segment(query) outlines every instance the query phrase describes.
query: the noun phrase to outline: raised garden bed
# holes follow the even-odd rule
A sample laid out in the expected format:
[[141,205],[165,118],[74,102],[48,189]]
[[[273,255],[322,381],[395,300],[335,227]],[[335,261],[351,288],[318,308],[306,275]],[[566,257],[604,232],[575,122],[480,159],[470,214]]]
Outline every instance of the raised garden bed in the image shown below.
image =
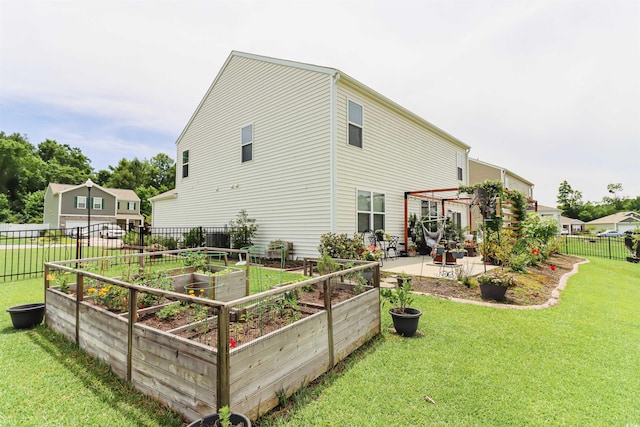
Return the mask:
[[[336,285],[325,276],[271,290],[263,293],[226,302],[196,298],[181,292],[152,291],[163,296],[162,304],[139,310],[134,304],[131,313],[113,313],[73,294],[46,287],[46,323],[76,343],[88,352],[110,364],[116,373],[132,382],[136,388],[158,399],[193,420],[213,412],[228,403],[234,410],[255,418],[278,405],[278,394],[290,395],[328,370],[349,354],[380,332],[379,288],[366,287],[362,293],[356,295],[349,285]],[[156,314],[169,304],[183,304],[193,308],[167,322],[158,322]],[[134,296],[143,292],[139,287],[108,278],[100,278],[103,282],[124,287]],[[95,274],[77,271],[79,285],[73,286],[84,294],[83,275],[95,278]],[[196,318],[197,309],[205,316]]]

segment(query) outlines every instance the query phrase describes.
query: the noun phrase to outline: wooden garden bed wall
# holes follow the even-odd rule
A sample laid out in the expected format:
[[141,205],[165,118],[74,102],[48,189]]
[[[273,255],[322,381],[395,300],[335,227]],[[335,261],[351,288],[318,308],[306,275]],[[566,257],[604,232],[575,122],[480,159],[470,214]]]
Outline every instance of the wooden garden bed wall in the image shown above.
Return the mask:
[[330,369],[337,363],[371,338],[380,332],[380,317],[379,288],[375,288],[338,304],[332,308],[332,321],[330,325],[328,311],[322,311],[230,352],[230,405],[235,411],[247,414],[250,418],[255,419],[278,405],[278,393],[283,391],[289,396]]
[[[132,341],[128,341],[128,317],[114,314],[87,302],[79,302],[79,323],[76,327],[76,295],[62,293],[55,288],[49,288],[45,278],[46,298],[46,323],[96,357],[110,364],[118,375],[128,379],[140,390],[156,398],[180,412],[189,419],[195,419],[214,412],[228,402],[234,411],[242,412],[254,418],[277,406],[280,390],[290,395],[325,372],[380,331],[379,283],[374,279],[374,288],[352,298],[232,350],[225,345],[221,354],[214,348],[136,323],[132,326]],[[241,306],[269,295],[274,295],[314,283],[331,283],[329,277],[338,278],[342,272],[305,281],[226,303],[207,301],[207,305],[219,306],[220,316],[235,305]],[[142,291],[143,287],[123,283],[88,272],[75,271],[79,275],[130,288],[131,292]],[[200,300],[186,295],[152,289],[151,293],[173,295],[173,298],[196,302]],[[131,344],[131,365],[127,366],[128,348]],[[229,327],[228,323],[219,325],[219,329],[228,331]],[[46,270],[55,263],[45,263]],[[226,370],[224,360],[229,360]]]
[[[216,349],[140,324],[135,324],[132,345],[132,384],[141,391],[154,397],[183,414],[186,418],[195,419],[216,411],[217,353]],[[123,378],[127,378],[127,318],[110,312],[94,305],[83,302],[80,306],[79,346],[90,354],[110,365],[115,373]],[[75,342],[75,299],[73,295],[63,293],[51,287],[47,292],[46,323],[55,330]]]
[[214,348],[140,324],[135,324],[132,363],[132,381],[137,389],[156,398],[181,413],[187,418],[191,420],[216,412],[217,404],[216,386],[217,382],[217,352]]

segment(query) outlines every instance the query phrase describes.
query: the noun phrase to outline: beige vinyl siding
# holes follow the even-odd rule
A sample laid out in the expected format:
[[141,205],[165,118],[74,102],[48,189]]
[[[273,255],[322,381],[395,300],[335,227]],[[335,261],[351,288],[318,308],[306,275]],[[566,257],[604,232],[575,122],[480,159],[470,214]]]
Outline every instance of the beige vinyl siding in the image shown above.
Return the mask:
[[469,183],[472,184],[480,183],[486,180],[497,181],[502,182],[502,174],[500,169],[489,165],[477,162],[470,158],[469,163]]
[[[221,226],[236,218],[240,209],[246,209],[249,217],[255,218],[259,227],[256,243],[263,244],[274,239],[295,241],[294,253],[309,252],[315,254],[319,235],[329,230],[330,183],[329,162],[331,77],[326,74],[233,55],[208,93],[177,144],[177,158],[181,159],[183,150],[190,150],[189,175],[186,179],[178,174],[176,187],[178,198],[161,204],[168,206],[169,212],[157,205],[161,212],[154,213],[154,225]],[[253,160],[241,163],[241,128],[249,124],[253,125]]]
[[59,215],[59,195],[55,195],[53,191],[49,185],[45,193],[44,204],[43,219],[43,223],[50,224],[50,228],[60,228]]
[[[429,129],[424,125],[381,102],[338,81],[336,126],[337,170],[337,231],[351,234],[357,230],[356,207],[356,189],[375,191],[386,195],[386,214],[385,225],[386,231],[393,235],[403,235],[404,201],[404,192],[409,191],[458,187],[457,172],[457,153],[462,152],[466,163],[466,148]],[[347,145],[347,100],[354,101],[364,106],[363,149]]]
[[505,178],[508,182],[504,184],[508,189],[513,190],[517,190],[523,193],[525,196],[532,197],[532,186],[524,182],[519,178],[512,175],[507,172]]

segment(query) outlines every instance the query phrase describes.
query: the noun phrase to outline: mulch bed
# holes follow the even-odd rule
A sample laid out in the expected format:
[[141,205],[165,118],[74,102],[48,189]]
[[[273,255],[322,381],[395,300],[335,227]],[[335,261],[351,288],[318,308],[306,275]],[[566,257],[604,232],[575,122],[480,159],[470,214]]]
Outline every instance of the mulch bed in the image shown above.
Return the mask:
[[[507,289],[507,299],[502,304],[519,305],[538,305],[547,302],[551,296],[552,291],[558,286],[560,279],[565,273],[570,272],[575,264],[583,260],[579,257],[559,254],[554,254],[549,258],[549,263],[527,268],[527,274],[516,274],[516,286]],[[481,297],[480,290],[477,285],[468,287],[458,281],[440,278],[414,277],[412,281],[413,290],[444,298],[456,298],[479,301],[484,301]]]

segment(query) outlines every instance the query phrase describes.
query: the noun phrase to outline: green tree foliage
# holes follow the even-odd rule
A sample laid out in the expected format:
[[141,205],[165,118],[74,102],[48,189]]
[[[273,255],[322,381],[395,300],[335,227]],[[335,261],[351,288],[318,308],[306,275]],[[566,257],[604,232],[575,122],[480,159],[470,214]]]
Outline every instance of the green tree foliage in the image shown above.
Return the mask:
[[175,184],[175,162],[163,152],[148,160],[128,160],[124,158],[114,167],[94,173],[90,159],[83,154],[80,149],[48,139],[35,146],[28,141],[27,137],[18,133],[8,135],[0,130],[0,222],[29,223],[42,222],[45,191],[49,183],[72,184],[84,183],[89,177],[99,185],[105,187],[131,189],[141,198],[141,212],[149,221],[151,212],[151,206],[147,199],[173,188]]
[[571,218],[578,218],[583,207],[582,196],[582,192],[572,189],[568,182],[564,180],[559,187],[557,199],[558,207],[562,210],[562,215]]

